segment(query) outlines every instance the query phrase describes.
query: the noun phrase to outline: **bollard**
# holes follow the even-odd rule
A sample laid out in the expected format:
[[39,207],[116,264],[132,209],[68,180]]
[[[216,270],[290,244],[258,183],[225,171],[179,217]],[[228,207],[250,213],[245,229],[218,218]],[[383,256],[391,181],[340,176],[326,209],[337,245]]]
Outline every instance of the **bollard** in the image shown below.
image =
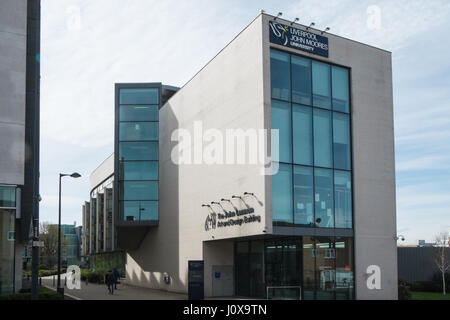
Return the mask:
[[55,275],[53,275],[53,287],[55,287]]
[[42,277],[40,277],[39,280],[39,285],[42,286]]
[[67,275],[65,278],[64,286],[66,287],[67,285]]

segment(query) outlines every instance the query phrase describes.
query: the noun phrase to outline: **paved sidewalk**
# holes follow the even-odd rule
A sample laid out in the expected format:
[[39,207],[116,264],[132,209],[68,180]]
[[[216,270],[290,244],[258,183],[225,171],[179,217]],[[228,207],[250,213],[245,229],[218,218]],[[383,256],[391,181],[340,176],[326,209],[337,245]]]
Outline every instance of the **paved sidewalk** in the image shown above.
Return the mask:
[[[65,287],[65,291],[66,299],[83,300],[187,300],[187,295],[169,292],[161,290],[137,287],[124,284],[120,284],[117,286],[118,290],[115,290],[113,295],[108,294],[107,286],[103,284],[96,284],[81,282],[81,290],[73,289],[71,290]],[[53,285],[53,276],[42,278],[42,285],[54,290],[56,289]],[[64,277],[62,274],[61,279],[62,284],[64,284]]]

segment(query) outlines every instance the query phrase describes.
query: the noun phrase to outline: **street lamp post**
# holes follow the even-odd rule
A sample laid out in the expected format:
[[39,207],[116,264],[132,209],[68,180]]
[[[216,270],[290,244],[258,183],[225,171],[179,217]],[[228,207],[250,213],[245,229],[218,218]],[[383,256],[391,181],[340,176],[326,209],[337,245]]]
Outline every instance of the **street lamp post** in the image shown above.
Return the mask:
[[64,294],[64,289],[61,285],[60,281],[61,269],[61,181],[62,177],[67,176],[69,176],[73,178],[78,178],[82,176],[79,173],[75,172],[76,173],[68,174],[59,174],[59,211],[58,232],[58,266],[57,287],[57,292]]

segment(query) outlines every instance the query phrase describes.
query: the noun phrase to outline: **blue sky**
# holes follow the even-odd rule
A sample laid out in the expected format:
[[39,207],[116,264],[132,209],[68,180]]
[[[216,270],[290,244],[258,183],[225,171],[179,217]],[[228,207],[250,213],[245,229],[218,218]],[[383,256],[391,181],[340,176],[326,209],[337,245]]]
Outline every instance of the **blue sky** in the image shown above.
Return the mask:
[[448,33],[450,29],[450,3],[445,0],[352,1],[348,0],[316,1],[311,0],[293,1],[213,1],[191,0],[187,1],[151,0],[47,0],[42,2],[41,83],[41,221],[56,222],[58,209],[58,173],[79,171],[84,177],[74,180],[67,178],[63,181],[63,223],[81,223],[81,205],[89,196],[89,175],[113,150],[113,95],[115,82],[160,82],[176,86],[182,86],[264,9],[268,13],[275,14],[281,10],[285,19],[300,18],[300,23],[307,24],[314,21],[319,29],[332,28],[329,32],[392,51],[393,64],[398,232],[406,237],[406,243],[417,243],[418,238],[432,241],[436,233],[450,229],[450,69]]

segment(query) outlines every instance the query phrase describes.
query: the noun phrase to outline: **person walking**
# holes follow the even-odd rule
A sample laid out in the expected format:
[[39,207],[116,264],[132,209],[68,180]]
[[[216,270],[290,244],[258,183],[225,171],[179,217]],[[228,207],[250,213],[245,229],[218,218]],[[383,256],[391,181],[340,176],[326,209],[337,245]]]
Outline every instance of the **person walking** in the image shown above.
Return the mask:
[[114,292],[114,278],[113,274],[111,270],[109,270],[107,274],[105,276],[105,284],[106,284],[108,288],[108,292],[109,294],[113,294]]
[[119,282],[120,278],[120,274],[116,268],[113,269],[114,285],[114,289],[117,290],[117,285]]

